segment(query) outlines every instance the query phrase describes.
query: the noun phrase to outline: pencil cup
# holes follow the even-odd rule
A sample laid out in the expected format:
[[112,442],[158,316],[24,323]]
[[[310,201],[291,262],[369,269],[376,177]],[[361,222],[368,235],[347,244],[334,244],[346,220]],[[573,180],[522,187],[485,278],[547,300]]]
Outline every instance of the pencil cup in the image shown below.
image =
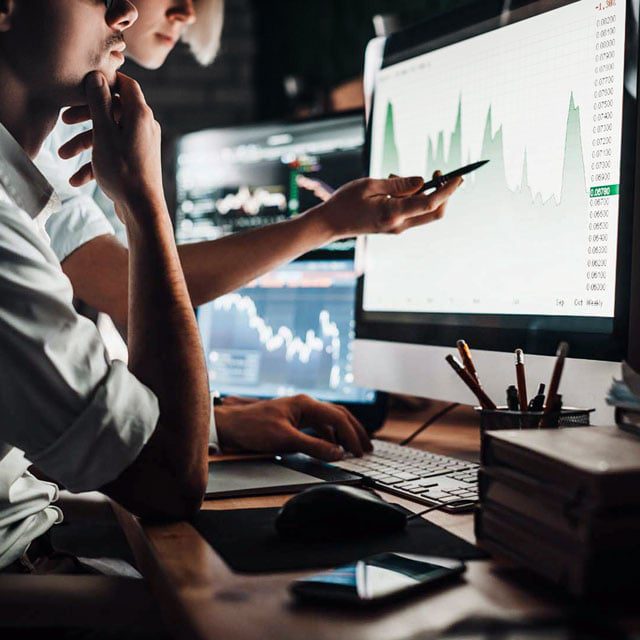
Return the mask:
[[[493,411],[476,406],[475,411],[480,415],[481,423],[481,431],[516,429],[538,429],[543,412],[524,412],[510,410],[506,407],[499,407]],[[582,409],[567,407],[551,417],[551,427],[574,427],[590,425],[590,415],[595,409]]]

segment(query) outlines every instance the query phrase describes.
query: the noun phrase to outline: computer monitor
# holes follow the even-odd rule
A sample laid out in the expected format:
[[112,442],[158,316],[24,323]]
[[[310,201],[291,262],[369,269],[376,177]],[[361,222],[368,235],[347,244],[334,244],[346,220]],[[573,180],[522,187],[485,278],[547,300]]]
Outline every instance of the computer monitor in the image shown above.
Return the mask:
[[638,334],[635,268],[632,262],[636,198],[638,1],[535,1],[518,11],[498,14],[493,3],[479,3],[388,38],[382,66],[377,76],[368,138],[370,175],[430,175],[436,168],[444,171],[487,158],[490,164],[469,176],[450,202],[444,220],[397,236],[369,236],[358,248],[358,263],[363,275],[359,282],[355,356],[356,380],[363,385],[471,404],[476,401],[443,360],[460,337],[472,345],[483,385],[498,404],[503,404],[506,387],[514,382],[513,349],[525,349],[530,394],[551,376],[552,356],[560,339],[569,341],[572,357],[566,366],[561,389],[566,404],[597,408],[596,422],[611,420],[604,401],[607,388]]
[[[363,148],[365,134],[363,112],[356,112],[332,117],[294,123],[275,123],[201,131],[181,137],[177,146],[176,179],[177,200],[176,215],[176,236],[179,243],[207,240],[285,220],[317,205],[343,184],[364,175]],[[331,244],[327,249],[352,255],[355,242],[348,240]]]
[[321,400],[339,403],[348,407],[371,429],[379,427],[383,416],[381,409],[382,397],[371,389],[356,386],[353,379],[352,358],[356,277],[353,259],[303,260],[291,263],[257,279],[238,291],[224,296],[198,309],[198,323],[203,343],[211,387],[222,394],[259,398],[287,396],[304,393]]

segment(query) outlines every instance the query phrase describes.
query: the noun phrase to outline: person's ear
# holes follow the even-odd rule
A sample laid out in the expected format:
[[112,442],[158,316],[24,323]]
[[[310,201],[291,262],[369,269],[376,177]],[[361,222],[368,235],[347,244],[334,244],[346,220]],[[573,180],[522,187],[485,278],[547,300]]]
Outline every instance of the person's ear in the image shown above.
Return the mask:
[[0,33],[10,31],[13,15],[15,11],[15,0],[0,0]]

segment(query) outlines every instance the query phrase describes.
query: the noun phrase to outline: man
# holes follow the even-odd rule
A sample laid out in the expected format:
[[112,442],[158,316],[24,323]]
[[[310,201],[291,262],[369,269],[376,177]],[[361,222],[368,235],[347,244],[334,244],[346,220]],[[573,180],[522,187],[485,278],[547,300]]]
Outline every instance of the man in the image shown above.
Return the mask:
[[[47,531],[61,516],[51,504],[56,498],[56,486],[38,481],[25,470],[32,461],[50,478],[73,491],[99,490],[143,517],[184,518],[199,509],[206,484],[210,405],[202,349],[161,186],[160,131],[137,83],[116,71],[123,61],[124,33],[138,16],[129,0],[0,0],[0,207],[0,515],[0,570],[19,559],[33,540]],[[92,165],[82,171],[95,177],[126,226],[129,247],[127,332],[130,365],[109,361],[94,324],[78,316],[72,305],[73,291],[41,228],[55,201],[53,190],[31,162],[55,124],[62,105],[74,105],[75,114],[87,103],[93,125]],[[394,230],[426,216],[438,217],[456,183],[429,197],[388,197],[411,191],[420,181],[409,180],[365,181],[346,187],[336,199],[338,208],[354,200],[372,217],[375,211],[382,228]],[[336,413],[326,419],[346,440],[367,442],[362,432]],[[329,236],[324,215],[314,212],[307,219],[319,236]],[[118,100],[113,99],[110,88],[117,85]]]
[[[161,184],[158,128],[137,84],[121,77],[122,115],[118,126],[113,120],[108,82],[115,85],[117,69],[124,60],[122,34],[136,19],[135,7],[124,0],[113,2],[107,11],[103,0],[6,0],[0,3],[0,115],[1,131],[0,282],[0,402],[3,417],[0,427],[0,569],[20,558],[32,540],[46,531],[60,515],[48,506],[56,497],[55,486],[37,481],[25,471],[30,461],[36,463],[49,477],[75,491],[99,489],[141,515],[181,517],[199,506],[206,481],[206,458],[210,412],[207,386],[198,335],[175,248],[166,207],[158,195]],[[72,290],[40,229],[55,194],[27,157],[36,155],[64,105],[85,103],[89,97],[95,128],[94,171],[128,226],[131,265],[129,283],[132,301],[129,323],[130,366],[109,362],[94,326],[76,315],[71,304]]]
[[[63,208],[60,214],[50,218],[47,225],[53,248],[73,285],[75,294],[93,307],[110,315],[120,328],[127,325],[127,265],[126,232],[121,222],[116,218],[112,203],[91,182],[90,158],[91,130],[83,122],[88,116],[87,110],[79,109],[64,113],[65,122],[74,123],[75,138],[62,146],[71,134],[63,124],[57,127],[37,162],[63,197]],[[237,288],[279,265],[333,240],[368,232],[385,231],[397,232],[435,218],[433,213],[407,218],[396,228],[380,218],[380,209],[371,207],[367,183],[362,183],[360,189],[351,188],[309,214],[292,221],[221,240],[181,246],[178,250],[193,305],[198,306]],[[249,404],[228,400],[213,413],[211,445],[220,444],[224,450],[244,450],[265,452],[300,451],[329,460],[335,458],[335,448],[302,433],[300,427],[316,425],[319,429],[338,412],[358,430],[360,425],[345,410],[316,402],[307,397],[295,397]],[[186,38],[200,61],[211,62],[217,49],[222,23],[222,0],[132,0],[138,11],[138,20],[124,34],[128,56],[143,67],[155,69],[161,66],[179,39]],[[342,429],[337,441],[353,454],[360,455],[371,446]],[[395,184],[395,195],[404,195],[401,182]],[[72,190],[66,182],[70,179],[77,188]]]

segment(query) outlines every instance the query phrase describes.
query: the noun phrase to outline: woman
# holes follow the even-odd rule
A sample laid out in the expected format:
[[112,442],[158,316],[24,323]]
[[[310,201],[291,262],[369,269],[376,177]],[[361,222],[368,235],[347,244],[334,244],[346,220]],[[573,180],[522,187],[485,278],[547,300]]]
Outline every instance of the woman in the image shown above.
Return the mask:
[[[362,180],[347,184],[324,203],[294,219],[239,235],[178,247],[193,306],[198,306],[245,284],[261,274],[331,241],[368,233],[386,232],[397,233],[442,217],[447,200],[460,183],[453,182],[429,196],[413,194],[423,181],[419,178],[385,180]],[[47,142],[37,163],[63,199],[62,211],[50,217],[47,226],[53,248],[72,283],[76,297],[108,315],[121,327],[126,326],[128,293],[126,236],[109,199],[94,186],[90,162],[91,132],[86,108],[71,108],[62,117],[72,128],[61,122]],[[260,451],[301,451],[324,459],[336,459],[335,442],[353,454],[361,455],[371,447],[363,428],[345,409],[303,397],[295,397],[248,404],[229,402],[213,411],[212,443],[226,449]],[[134,0],[139,19],[123,33],[128,57],[144,67],[157,70],[180,39],[188,43],[195,57],[205,65],[213,60],[219,48],[223,8],[223,0]],[[319,426],[326,439],[314,438],[299,431],[299,426]]]

